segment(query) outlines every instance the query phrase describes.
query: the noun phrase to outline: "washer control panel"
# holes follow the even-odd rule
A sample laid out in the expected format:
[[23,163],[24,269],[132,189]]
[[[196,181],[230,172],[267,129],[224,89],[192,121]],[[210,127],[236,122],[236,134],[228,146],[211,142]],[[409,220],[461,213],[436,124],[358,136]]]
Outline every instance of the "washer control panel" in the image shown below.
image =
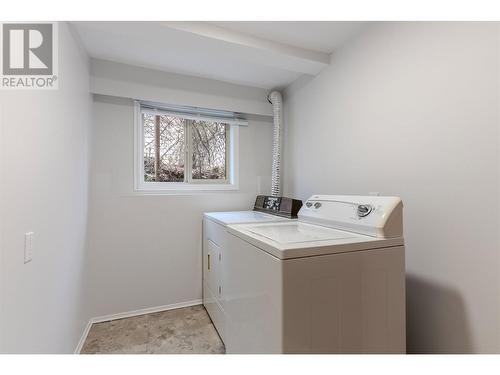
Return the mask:
[[298,220],[312,224],[383,238],[399,237],[403,235],[403,224],[402,220],[403,212],[403,205],[400,197],[368,196],[313,195],[305,201],[304,205],[298,215]]
[[[356,212],[357,217],[361,219],[369,215],[374,209],[373,205],[367,204],[359,204],[355,205],[353,204],[354,207]],[[308,209],[317,210],[321,208],[322,207],[322,203],[317,201],[308,201],[310,200],[306,201],[305,206]]]
[[362,218],[367,216],[372,212],[373,208],[371,205],[365,204],[361,204],[357,206],[357,213],[358,217]]

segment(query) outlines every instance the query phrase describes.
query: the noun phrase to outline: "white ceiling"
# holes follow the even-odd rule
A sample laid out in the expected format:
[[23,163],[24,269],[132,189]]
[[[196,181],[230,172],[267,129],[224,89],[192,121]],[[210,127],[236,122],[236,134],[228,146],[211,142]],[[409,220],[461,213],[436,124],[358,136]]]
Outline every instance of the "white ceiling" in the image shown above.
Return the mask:
[[212,22],[212,23],[224,28],[281,43],[315,51],[327,53],[331,53],[353,35],[359,31],[364,22],[320,21],[283,21],[279,22],[265,21],[251,21],[249,22]]
[[73,22],[88,53],[92,57],[171,72],[209,78],[233,83],[265,88],[283,88],[304,74],[318,74],[329,62],[330,54],[340,45],[359,31],[363,24],[358,22]]

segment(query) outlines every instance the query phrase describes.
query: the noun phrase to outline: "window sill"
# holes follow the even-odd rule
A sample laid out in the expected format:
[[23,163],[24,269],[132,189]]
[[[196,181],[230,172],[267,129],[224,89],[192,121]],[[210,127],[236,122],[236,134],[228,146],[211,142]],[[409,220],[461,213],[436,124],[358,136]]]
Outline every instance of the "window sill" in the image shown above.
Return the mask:
[[138,194],[159,194],[157,195],[166,194],[188,194],[207,193],[211,193],[233,191],[238,191],[239,189],[238,185],[234,184],[223,184],[219,183],[205,184],[197,183],[193,184],[181,183],[146,183],[134,188],[134,192]]

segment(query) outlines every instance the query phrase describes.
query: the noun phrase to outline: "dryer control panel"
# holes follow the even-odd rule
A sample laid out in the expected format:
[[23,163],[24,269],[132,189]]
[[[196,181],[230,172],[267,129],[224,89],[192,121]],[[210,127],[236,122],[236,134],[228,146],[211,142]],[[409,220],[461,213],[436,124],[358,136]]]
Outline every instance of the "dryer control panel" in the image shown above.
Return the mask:
[[279,197],[259,195],[256,199],[254,206],[254,210],[257,211],[264,212],[283,217],[292,218],[297,218],[298,212],[302,206],[302,202],[303,201],[285,197]]

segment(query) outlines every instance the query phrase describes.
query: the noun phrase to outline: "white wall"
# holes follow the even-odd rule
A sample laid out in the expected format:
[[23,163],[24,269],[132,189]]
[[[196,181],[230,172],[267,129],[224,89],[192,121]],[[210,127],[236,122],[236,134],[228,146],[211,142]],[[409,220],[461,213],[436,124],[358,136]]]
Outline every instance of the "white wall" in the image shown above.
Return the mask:
[[[87,220],[90,112],[91,108],[91,98],[89,91],[88,59],[67,25],[62,23],[59,28],[59,89],[52,91],[0,91],[0,167],[1,173],[0,220],[0,351],[11,353],[73,353],[88,318],[83,312],[82,276],[84,263]],[[23,264],[24,232],[34,231],[34,257],[30,263]]]
[[[269,119],[252,116],[248,127],[240,127],[240,187],[239,191],[174,195],[152,195],[133,192],[133,106],[130,100],[95,94],[93,107],[94,119],[92,154],[90,207],[88,292],[90,299],[88,314],[95,317],[140,309],[198,300],[202,297],[201,281],[202,269],[201,246],[202,213],[208,211],[251,209],[257,193],[259,177],[269,186],[271,171],[271,144],[272,128]],[[246,102],[240,93],[241,87],[235,91],[225,87],[226,104]],[[218,83],[214,81],[213,86],[193,87],[193,98],[200,91],[217,91]],[[266,92],[262,90],[262,101],[266,102]],[[184,95],[189,96],[187,90]]]
[[313,194],[366,194],[370,192],[401,196],[405,205],[405,237],[407,249],[408,352],[500,352],[500,294],[498,229],[499,225],[499,125],[498,106],[499,62],[498,25],[494,23],[377,23],[371,25],[359,36],[333,55],[332,64],[315,78],[299,80],[287,90],[285,97],[287,136],[285,151],[286,194],[304,199]]
[[96,94],[144,100],[155,102],[179,105],[200,107],[246,113],[264,116],[272,116],[272,109],[267,100],[267,91],[263,89],[233,84],[205,78],[183,75],[119,63],[96,59],[91,59],[91,92]]

